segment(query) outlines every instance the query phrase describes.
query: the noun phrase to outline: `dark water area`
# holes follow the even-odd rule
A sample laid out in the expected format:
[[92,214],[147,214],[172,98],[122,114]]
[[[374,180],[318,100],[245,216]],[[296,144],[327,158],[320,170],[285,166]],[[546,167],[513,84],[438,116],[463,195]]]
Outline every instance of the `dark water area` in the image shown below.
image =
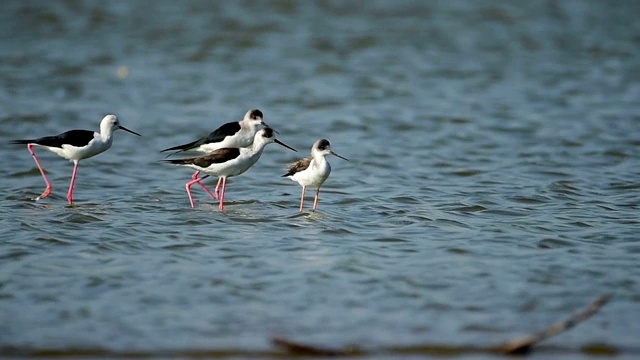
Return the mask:
[[[640,245],[638,238],[640,191],[640,3],[629,1],[486,1],[281,1],[198,1],[5,1],[0,4],[0,181],[0,355],[36,352],[99,349],[107,354],[182,354],[204,351],[203,356],[272,354],[271,338],[278,336],[321,346],[384,349],[428,343],[454,347],[495,344],[552,324],[606,292],[614,297],[593,319],[545,343],[551,349],[562,349],[563,358],[592,358],[586,347],[602,343],[618,352],[618,358],[637,358],[640,329]],[[196,139],[228,121],[239,120],[250,107],[260,109],[281,140],[299,150],[298,154],[270,144],[252,170],[228,182],[225,211],[195,186],[196,209],[190,208],[184,186],[193,172],[164,164],[159,150]],[[46,187],[26,147],[9,144],[10,140],[51,135],[75,128],[97,130],[102,116],[116,113],[124,126],[144,135],[140,138],[118,131],[111,150],[80,163],[72,208],[65,202],[72,164],[40,148],[36,151],[54,186],[51,198],[33,201]],[[290,162],[308,154],[315,139],[328,138],[334,150],[352,161],[329,158],[333,172],[323,187],[317,212],[298,212],[300,185],[281,176]],[[473,358],[495,358],[489,354],[462,354]]]

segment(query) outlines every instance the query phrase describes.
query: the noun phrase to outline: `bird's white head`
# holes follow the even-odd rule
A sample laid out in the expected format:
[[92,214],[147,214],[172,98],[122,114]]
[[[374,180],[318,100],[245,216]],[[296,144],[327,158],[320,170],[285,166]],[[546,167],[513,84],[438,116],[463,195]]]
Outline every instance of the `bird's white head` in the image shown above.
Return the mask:
[[111,114],[105,116],[101,122],[100,128],[103,135],[110,134],[114,131],[120,129],[136,135],[141,137],[141,135],[122,126],[121,126],[117,116]]
[[264,124],[263,119],[263,114],[260,110],[256,109],[251,109],[245,114],[244,121],[245,121],[249,123]]
[[318,156],[322,156],[333,155],[342,159],[345,160],[349,161],[349,160],[339,155],[333,151],[332,151],[330,143],[327,139],[318,139],[314,144],[311,152],[314,157]]
[[264,122],[263,114],[260,110],[256,109],[250,109],[245,115],[243,121],[248,124],[251,128],[255,129],[264,128],[270,128],[269,125]]
[[111,115],[107,115],[102,119],[100,127],[101,128],[101,132],[111,132],[119,128],[120,124],[118,119],[116,115],[115,115],[109,114]]

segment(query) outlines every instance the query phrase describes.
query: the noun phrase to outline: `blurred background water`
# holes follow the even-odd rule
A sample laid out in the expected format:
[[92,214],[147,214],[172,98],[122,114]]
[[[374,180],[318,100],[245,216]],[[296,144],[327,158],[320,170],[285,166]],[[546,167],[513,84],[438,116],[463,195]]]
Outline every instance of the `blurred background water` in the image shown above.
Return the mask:
[[[320,345],[377,348],[428,343],[455,345],[495,343],[552,323],[604,292],[615,298],[595,319],[548,343],[570,349],[603,342],[634,358],[640,329],[640,245],[638,241],[640,173],[640,3],[591,1],[271,1],[4,1],[0,3],[0,146],[2,186],[0,212],[0,351],[97,348],[112,351],[148,351],[214,349],[268,349],[273,335]],[[249,108],[260,108],[280,140],[300,150],[298,154],[271,144],[253,169],[229,182],[225,212],[195,186],[196,208],[190,209],[184,187],[192,172],[160,163],[159,149],[194,140],[226,122],[240,119]],[[80,163],[73,208],[65,205],[72,165],[46,150],[36,150],[54,185],[53,196],[38,202],[31,201],[44,190],[44,183],[25,146],[10,145],[8,140],[57,134],[73,128],[96,129],[106,113],[116,113],[125,126],[144,135],[141,139],[119,131],[110,151]],[[351,163],[330,157],[333,171],[322,192],[318,212],[298,212],[300,186],[281,176],[288,162],[307,155],[314,140],[324,137]]]

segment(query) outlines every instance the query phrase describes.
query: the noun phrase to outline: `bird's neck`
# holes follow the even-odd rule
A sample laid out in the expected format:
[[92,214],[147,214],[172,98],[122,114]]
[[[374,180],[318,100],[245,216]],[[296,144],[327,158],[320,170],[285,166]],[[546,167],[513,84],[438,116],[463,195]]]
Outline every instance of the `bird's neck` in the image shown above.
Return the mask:
[[312,155],[315,163],[317,164],[321,164],[326,163],[326,159],[325,155],[324,155],[317,153]]
[[243,152],[248,156],[260,155],[262,152],[267,143],[262,141],[254,141],[252,145],[250,147],[242,148],[241,147],[241,152]]
[[324,168],[329,165],[324,156],[317,154],[313,154],[312,156],[312,160],[309,165],[309,168],[317,170],[320,169]]
[[100,139],[105,143],[109,143],[112,142],[113,136],[113,131],[111,128],[105,127],[106,128],[101,128],[101,130],[99,134],[98,134]]
[[260,140],[256,141],[254,140],[253,146],[252,147],[257,151],[261,152],[269,142]]
[[251,125],[253,124],[243,123],[241,121],[241,128],[239,132],[239,136],[243,139],[242,142],[247,142],[247,144],[251,144],[255,143],[254,139],[257,132],[257,126]]
[[245,121],[241,121],[240,123],[241,131],[243,132],[252,130],[253,128],[251,123]]

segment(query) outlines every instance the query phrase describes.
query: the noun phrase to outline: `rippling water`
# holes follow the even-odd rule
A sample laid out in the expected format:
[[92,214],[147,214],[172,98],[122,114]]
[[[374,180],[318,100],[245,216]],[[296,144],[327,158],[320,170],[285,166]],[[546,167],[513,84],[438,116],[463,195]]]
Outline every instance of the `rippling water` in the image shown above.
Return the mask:
[[[426,343],[457,345],[496,343],[547,325],[577,309],[601,293],[613,293],[613,301],[591,321],[547,343],[575,350],[587,344],[607,344],[630,357],[637,356],[637,336],[640,332],[640,246],[638,242],[640,170],[640,3],[585,1],[544,2],[284,1],[247,2],[167,1],[7,1],[0,3],[0,118],[2,191],[0,205],[0,350],[91,349],[122,351],[221,349],[270,349],[269,339],[277,335],[317,345],[379,348]],[[193,140],[227,121],[239,120],[250,107],[263,110],[267,122],[279,131],[279,139],[299,150],[297,155],[276,145],[268,146],[258,165],[229,182],[225,212],[195,186],[196,208],[190,209],[184,187],[192,172],[160,163],[159,149]],[[104,113],[117,113],[123,125],[144,135],[141,139],[118,131],[112,150],[80,164],[72,208],[64,199],[73,166],[49,152],[37,151],[55,189],[49,200],[31,201],[45,189],[41,176],[25,147],[8,144],[9,140],[55,134],[74,128],[96,129]],[[287,163],[307,154],[314,140],[328,137],[335,151],[352,160],[329,159],[334,171],[322,190],[318,212],[298,212],[300,186],[281,176]]]

